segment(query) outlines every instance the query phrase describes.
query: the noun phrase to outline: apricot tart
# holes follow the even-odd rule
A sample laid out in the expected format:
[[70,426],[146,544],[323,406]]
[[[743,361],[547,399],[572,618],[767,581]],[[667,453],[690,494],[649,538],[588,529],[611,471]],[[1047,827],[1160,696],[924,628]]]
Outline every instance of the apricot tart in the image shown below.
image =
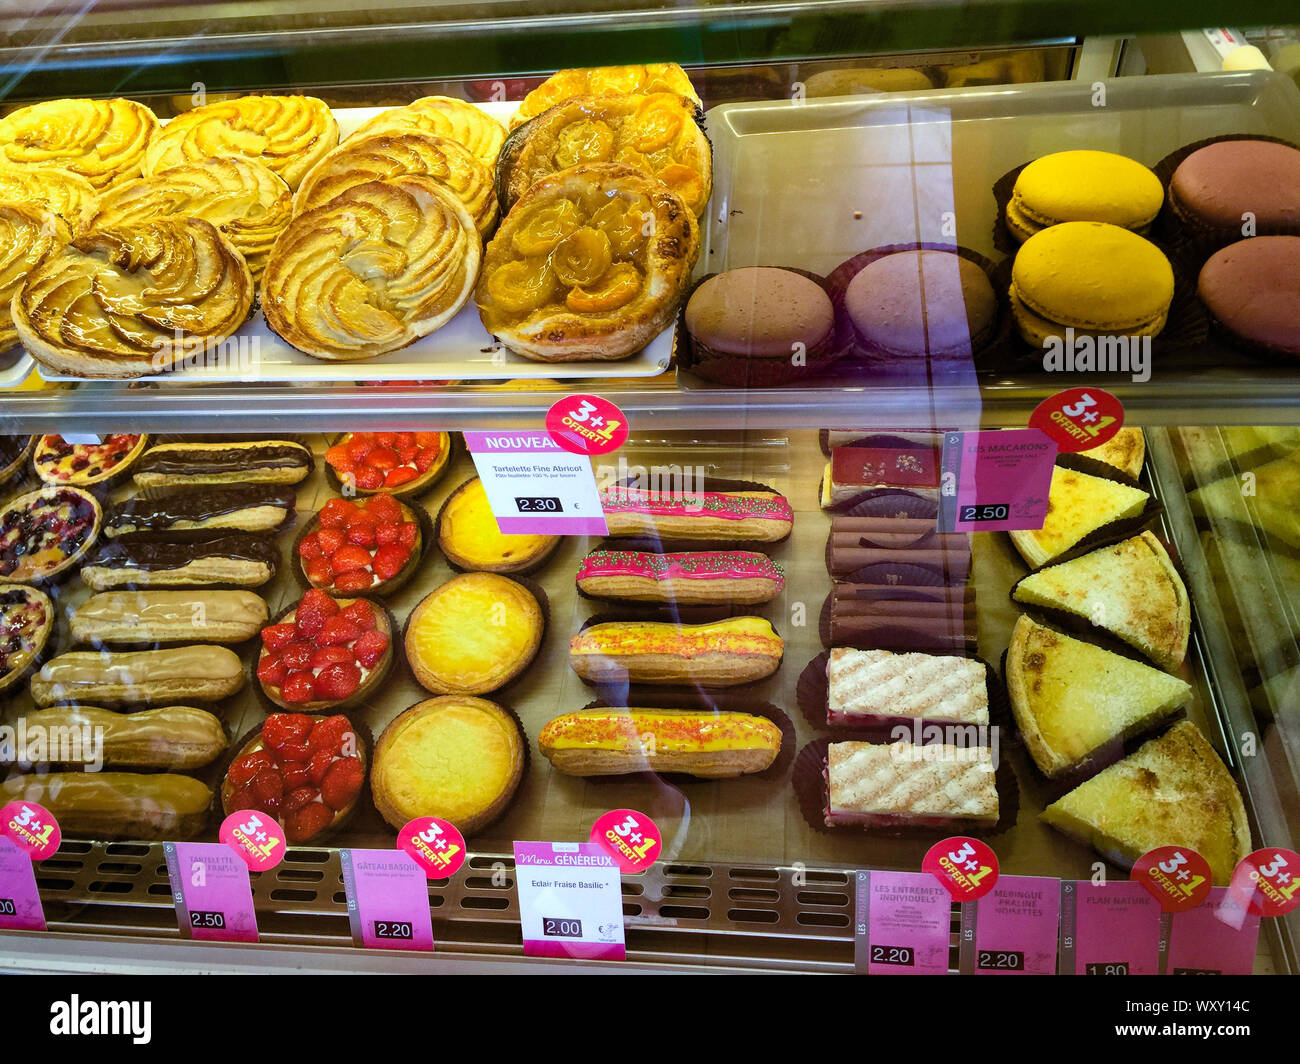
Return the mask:
[[124,98],[102,100],[66,99],[41,102],[15,110],[0,120],[0,161],[31,169],[68,171],[84,179],[94,188],[100,191],[119,178],[139,175],[147,148],[160,125],[149,107]]
[[230,765],[219,789],[224,815],[247,809],[259,810],[275,818],[284,827],[288,843],[302,845],[339,826],[356,808],[366,775],[366,751],[363,741],[346,717],[339,715],[321,719],[297,713],[277,713],[269,716],[255,735],[246,741]]
[[141,434],[112,434],[100,437],[100,442],[95,444],[68,444],[61,435],[45,435],[38,438],[33,457],[34,465],[39,478],[48,484],[86,486],[108,482],[126,472],[142,454],[149,438]]
[[0,202],[8,204],[33,204],[52,211],[70,226],[77,224],[87,210],[92,209],[97,199],[96,189],[85,179],[67,170],[34,168],[19,164],[10,164],[0,161]]
[[344,709],[359,703],[380,685],[392,666],[392,625],[385,609],[362,598],[334,598],[319,589],[308,590],[299,603],[262,632],[262,649],[256,670],[263,692],[277,706],[310,714]]
[[612,360],[632,356],[670,325],[687,288],[699,249],[699,229],[693,212],[677,193],[635,166],[604,162],[578,165],[541,179],[518,199],[487,248],[475,295],[484,326],[514,352],[538,361]]
[[72,568],[95,543],[101,527],[102,513],[99,503],[93,496],[77,488],[47,486],[14,499],[0,511],[0,578],[19,583],[38,583],[53,579]]
[[451,436],[445,432],[354,432],[345,434],[325,452],[327,478],[337,490],[362,494],[383,493],[401,497],[415,496],[430,488],[446,470],[451,453]]
[[0,202],[0,352],[8,351],[19,341],[19,334],[13,323],[11,306],[15,293],[19,291],[28,275],[49,251],[71,240],[71,233],[66,223],[57,215],[47,210],[40,203],[22,202]]
[[37,589],[14,584],[0,584],[0,692],[4,692],[29,674],[37,665],[47,645],[54,623],[54,611],[52,601],[44,592]]
[[582,163],[614,162],[631,165],[651,175],[676,192],[697,217],[705,210],[711,191],[711,147],[697,119],[698,113],[695,103],[676,93],[665,92],[642,95],[580,96],[554,106],[511,133],[498,157],[496,171],[497,193],[503,210],[509,210],[525,191],[541,178]]
[[560,537],[543,535],[502,534],[492,512],[481,480],[475,477],[458,487],[447,499],[438,515],[437,536],[439,546],[452,566],[463,570],[520,574],[533,570],[543,565],[559,544]]
[[539,650],[545,619],[537,599],[522,584],[493,573],[468,573],[453,577],[420,601],[408,620],[404,643],[407,660],[417,681],[434,694],[484,694],[499,689],[527,669]]
[[425,540],[419,519],[410,508],[386,494],[354,500],[331,498],[306,527],[296,546],[300,570],[311,587],[342,594],[386,594],[398,589],[412,576],[422,556]]
[[687,74],[678,63],[653,63],[585,68],[572,68],[559,70],[526,95],[512,121],[512,127],[528,120],[557,105],[577,96],[598,95],[643,94],[669,92],[684,96],[697,106],[702,103]]
[[515,719],[497,704],[475,697],[453,696],[430,699],[410,707],[387,726],[376,745],[371,787],[376,808],[388,823],[398,830],[415,817],[435,816],[448,820],[467,836],[482,829],[504,811],[522,779],[525,761],[525,744]]

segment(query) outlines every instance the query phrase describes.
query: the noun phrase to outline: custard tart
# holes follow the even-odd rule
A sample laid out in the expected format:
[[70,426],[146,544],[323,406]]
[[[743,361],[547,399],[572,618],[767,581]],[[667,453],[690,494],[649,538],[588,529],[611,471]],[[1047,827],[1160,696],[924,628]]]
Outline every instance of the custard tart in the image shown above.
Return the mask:
[[97,191],[86,179],[70,171],[57,168],[38,168],[4,164],[0,164],[0,203],[31,203],[38,204],[54,212],[70,225],[75,225],[85,212],[92,208],[97,198]]
[[458,99],[442,96],[429,96],[400,107],[388,109],[366,122],[347,138],[349,142],[358,141],[379,133],[394,133],[419,132],[452,140],[467,148],[473,155],[489,167],[493,165],[506,135],[505,127],[493,117],[474,105]]
[[273,242],[291,219],[292,194],[284,181],[262,162],[232,156],[180,164],[147,177],[119,183],[105,192],[94,209],[81,217],[84,229],[134,226],[157,219],[194,217],[214,224],[244,257],[255,280],[261,273]]
[[701,101],[685,71],[676,63],[660,63],[586,68],[575,68],[560,70],[527,95],[511,121],[512,128],[573,97],[591,95],[644,94],[663,92],[675,93],[690,100],[698,106]]
[[233,157],[261,161],[294,189],[312,166],[338,143],[338,126],[328,106],[317,98],[301,96],[253,96],[207,104],[175,117],[153,137],[144,160],[144,173],[150,176],[184,163]]
[[497,189],[502,209],[508,211],[525,191],[543,177],[582,163],[623,162],[653,175],[678,194],[697,217],[705,210],[711,190],[711,146],[698,122],[699,112],[692,101],[671,92],[643,95],[578,97],[553,107],[511,133],[498,158],[496,170]]
[[160,125],[152,110],[131,100],[117,98],[108,100],[68,99],[42,102],[21,108],[0,119],[0,162],[26,167],[63,169],[83,178],[100,191],[119,178],[139,175],[147,148]]
[[0,203],[0,352],[8,350],[18,342],[18,333],[11,316],[11,305],[14,296],[35,266],[52,248],[65,244],[72,238],[69,227],[59,216],[35,203]]
[[400,349],[449,322],[470,297],[481,258],[481,241],[473,220],[462,204],[435,179],[424,175],[406,175],[385,181],[373,181],[352,187],[322,206],[296,216],[275,243],[262,284],[262,303],[269,326],[292,346],[315,357],[337,361],[361,359]]
[[537,361],[614,360],[633,355],[671,324],[687,288],[699,250],[699,229],[694,215],[679,195],[640,169],[619,163],[592,163],[573,167],[537,181],[516,203],[488,246],[475,295],[484,326],[517,353]]
[[159,220],[139,226],[86,231],[44,256],[13,299],[14,324],[24,345],[39,363],[56,371],[84,377],[125,378],[170,370],[178,363],[228,339],[251,314],[254,286],[245,260],[210,222],[193,219]]
[[400,132],[392,131],[349,139],[326,156],[308,173],[294,196],[293,211],[297,214],[323,205],[341,193],[359,184],[410,174],[421,174],[434,178],[459,200],[471,216],[480,234],[488,234],[497,221],[497,205],[492,176],[487,166],[460,143],[441,136],[419,132]]

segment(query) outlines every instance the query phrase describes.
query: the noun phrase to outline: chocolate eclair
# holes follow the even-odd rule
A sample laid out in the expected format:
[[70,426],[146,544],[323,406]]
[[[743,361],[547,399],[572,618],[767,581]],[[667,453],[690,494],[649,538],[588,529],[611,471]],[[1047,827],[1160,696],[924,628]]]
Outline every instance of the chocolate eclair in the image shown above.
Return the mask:
[[138,462],[133,473],[133,481],[141,488],[197,485],[297,484],[308,476],[312,468],[312,455],[308,448],[297,442],[273,439],[252,441],[182,442],[160,444],[149,449]]
[[83,582],[93,590],[102,591],[120,588],[177,588],[223,586],[257,588],[271,581],[279,566],[279,552],[271,541],[251,534],[232,533],[184,541],[170,541],[141,536],[126,536],[101,544],[80,570]]
[[104,534],[111,538],[136,533],[163,533],[173,538],[190,538],[192,533],[224,530],[260,533],[277,531],[294,516],[296,497],[292,490],[264,488],[226,488],[183,490],[136,495],[113,509],[104,521]]

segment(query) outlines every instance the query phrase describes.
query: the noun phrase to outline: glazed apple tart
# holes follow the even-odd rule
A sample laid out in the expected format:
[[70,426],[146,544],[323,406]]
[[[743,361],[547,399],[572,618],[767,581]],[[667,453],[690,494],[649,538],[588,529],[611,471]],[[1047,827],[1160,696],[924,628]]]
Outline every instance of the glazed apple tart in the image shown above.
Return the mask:
[[293,209],[295,214],[321,206],[348,189],[362,183],[410,174],[422,174],[436,179],[464,205],[482,235],[490,232],[497,219],[497,205],[491,172],[485,164],[460,143],[444,137],[420,132],[394,132],[378,133],[359,138],[350,138],[323,158],[306,176],[294,196]]
[[366,122],[347,138],[349,142],[363,139],[378,133],[420,132],[452,140],[462,145],[489,167],[493,165],[506,135],[506,130],[499,121],[479,108],[465,101],[445,96],[429,96],[400,107],[388,109]]
[[146,177],[117,184],[105,192],[95,209],[83,216],[83,227],[90,229],[133,227],[155,219],[192,217],[203,219],[215,225],[244,257],[255,280],[261,273],[274,241],[291,219],[292,193],[284,181],[260,161],[227,156],[179,165]]
[[685,293],[699,249],[699,229],[694,215],[679,195],[640,169],[618,163],[592,163],[563,170],[534,184],[516,203],[488,246],[475,296],[484,326],[511,349],[537,361],[611,360],[632,356],[670,324]]
[[697,217],[705,210],[711,190],[711,146],[697,120],[696,104],[675,93],[663,92],[645,95],[582,96],[557,105],[512,132],[499,155],[496,170],[498,192],[503,210],[508,210],[535,181],[556,172],[582,163],[613,162],[628,164],[650,173],[676,192]]
[[22,342],[37,361],[54,370],[83,377],[128,378],[171,369],[177,361],[228,338],[250,316],[254,287],[245,260],[211,223],[199,219],[154,221],[137,227],[85,231],[50,251],[30,273],[12,301],[14,322]]
[[71,99],[48,101],[24,107],[0,119],[0,162],[28,167],[64,169],[87,180],[95,189],[102,189],[119,178],[139,175],[147,147],[160,124],[150,109],[131,100],[119,98],[107,100]]
[[481,259],[481,240],[467,209],[436,179],[423,175],[406,175],[385,181],[372,181],[352,187],[321,206],[296,216],[274,245],[262,285],[262,303],[269,326],[297,350],[328,360],[358,360],[401,348],[447,323],[470,297]]
[[578,96],[593,95],[644,94],[662,92],[672,92],[687,98],[698,106],[701,101],[684,70],[676,63],[652,64],[563,69],[557,72],[526,96],[511,121],[512,128],[538,115],[556,105]]
[[154,136],[144,160],[144,174],[151,176],[177,165],[211,159],[235,157],[262,161],[293,190],[313,165],[338,143],[338,126],[328,106],[318,98],[299,96],[246,96],[212,103],[187,111],[173,119]]
[[7,351],[18,342],[18,333],[13,324],[10,307],[15,294],[31,271],[49,250],[70,240],[71,234],[67,224],[57,215],[33,203],[0,203],[0,352]]
[[35,168],[0,164],[0,203],[35,203],[52,210],[70,225],[75,225],[85,212],[93,207],[97,194],[93,186],[82,177],[69,171],[56,168]]

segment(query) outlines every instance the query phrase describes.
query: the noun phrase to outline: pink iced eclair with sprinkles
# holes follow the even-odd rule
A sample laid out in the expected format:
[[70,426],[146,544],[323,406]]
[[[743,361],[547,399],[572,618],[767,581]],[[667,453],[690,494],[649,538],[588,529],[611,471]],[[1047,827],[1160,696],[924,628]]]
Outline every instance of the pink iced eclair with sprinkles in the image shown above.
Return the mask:
[[610,536],[654,536],[664,540],[745,541],[767,543],[779,542],[788,536],[793,524],[793,511],[786,497],[771,491],[696,492],[664,492],[614,485],[601,490],[601,500]]
[[660,554],[640,551],[594,550],[580,562],[576,580],[579,591],[591,597],[619,601],[697,605],[759,604],[772,600],[784,587],[783,569],[765,554],[746,551],[708,551]]

